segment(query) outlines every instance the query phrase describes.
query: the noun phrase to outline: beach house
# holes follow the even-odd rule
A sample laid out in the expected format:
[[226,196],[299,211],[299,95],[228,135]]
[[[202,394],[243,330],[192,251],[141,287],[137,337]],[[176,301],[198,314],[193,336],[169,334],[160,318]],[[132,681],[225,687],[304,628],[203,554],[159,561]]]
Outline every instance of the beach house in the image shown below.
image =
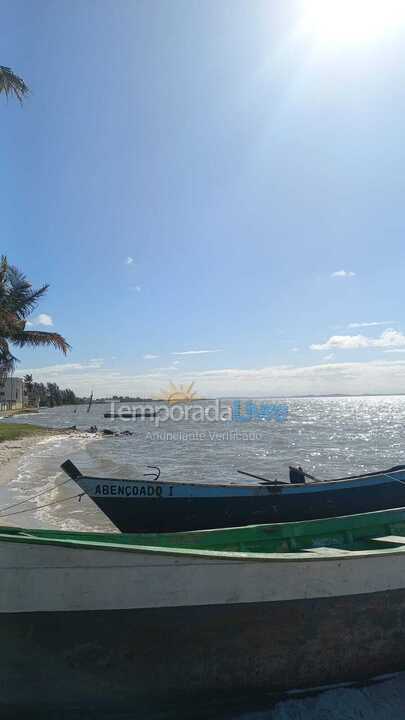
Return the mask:
[[26,403],[27,399],[23,381],[21,378],[13,377],[9,377],[0,381],[0,410],[17,409],[21,409]]

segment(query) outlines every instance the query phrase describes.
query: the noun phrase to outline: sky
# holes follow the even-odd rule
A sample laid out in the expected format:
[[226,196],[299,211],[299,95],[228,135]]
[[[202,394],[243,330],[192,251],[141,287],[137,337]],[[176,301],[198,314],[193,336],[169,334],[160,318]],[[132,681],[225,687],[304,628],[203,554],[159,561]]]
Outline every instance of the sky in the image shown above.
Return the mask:
[[2,126],[0,208],[3,230],[2,252],[38,286],[49,282],[50,290],[30,320],[35,328],[60,332],[73,346],[67,357],[51,349],[18,349],[18,374],[32,373],[36,380],[73,388],[77,393],[155,395],[171,381],[178,384],[194,381],[199,394],[213,396],[405,392],[404,234],[405,160],[405,5],[397,0],[220,0],[2,0],[3,37],[0,64],[12,67],[30,85],[31,93],[24,106],[0,96]]

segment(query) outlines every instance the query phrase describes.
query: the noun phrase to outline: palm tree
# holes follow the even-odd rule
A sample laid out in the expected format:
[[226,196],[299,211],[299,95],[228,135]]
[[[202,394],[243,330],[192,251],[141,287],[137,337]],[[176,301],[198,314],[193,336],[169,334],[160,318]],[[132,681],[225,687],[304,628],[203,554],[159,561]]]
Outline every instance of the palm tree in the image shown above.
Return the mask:
[[24,377],[24,384],[28,392],[31,392],[33,388],[33,378],[32,374],[26,374]]
[[33,378],[32,374],[26,374],[23,379],[24,385],[24,398],[25,404],[31,405],[33,402]]
[[34,347],[43,346],[52,346],[66,354],[71,347],[60,334],[26,329],[28,317],[33,311],[41,297],[47,292],[49,286],[45,285],[37,290],[33,289],[32,285],[23,274],[16,267],[9,265],[6,257],[2,256],[0,262],[0,374],[3,375],[14,370],[17,359],[10,350],[10,344],[19,347],[30,346]]
[[29,93],[29,89],[22,78],[18,76],[9,68],[4,66],[0,66],[0,93],[4,93],[8,97],[9,94],[13,95],[22,103],[25,96]]

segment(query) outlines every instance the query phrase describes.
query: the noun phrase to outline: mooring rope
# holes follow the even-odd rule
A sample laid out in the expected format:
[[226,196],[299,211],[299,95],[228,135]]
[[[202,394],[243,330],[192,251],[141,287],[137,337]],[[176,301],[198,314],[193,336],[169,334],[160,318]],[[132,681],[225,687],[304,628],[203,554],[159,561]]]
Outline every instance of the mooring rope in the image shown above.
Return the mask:
[[393,480],[397,482],[400,482],[401,484],[405,484],[404,480],[400,480],[399,478],[396,478],[391,475],[388,473],[384,473],[384,476],[389,478],[389,479]]
[[82,492],[72,496],[59,500],[54,501],[38,506],[34,508],[27,508],[27,509],[4,514],[5,515],[0,515],[0,519],[11,516],[21,514],[38,510],[47,507],[54,505],[58,505],[73,499],[80,498],[87,493]]
[[30,501],[34,500],[44,494],[52,492],[58,488],[71,481],[71,478],[67,478],[53,487],[54,488],[44,490],[31,497],[25,499],[0,509],[0,514],[8,510],[23,504]]

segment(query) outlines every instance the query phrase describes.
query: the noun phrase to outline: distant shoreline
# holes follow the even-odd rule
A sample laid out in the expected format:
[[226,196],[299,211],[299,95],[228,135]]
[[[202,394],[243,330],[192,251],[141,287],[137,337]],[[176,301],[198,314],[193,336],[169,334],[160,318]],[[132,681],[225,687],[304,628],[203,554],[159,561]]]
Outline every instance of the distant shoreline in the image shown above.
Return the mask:
[[[208,397],[201,397],[190,400],[179,400],[178,404],[198,404],[198,402],[213,402],[219,400],[226,400],[230,401],[241,400],[285,399],[289,400],[296,399],[329,399],[379,397],[405,397],[405,392],[399,392],[397,393],[361,393],[357,394],[351,393],[306,394],[269,394],[253,395],[243,395],[233,396],[227,395]],[[138,405],[164,403],[169,402],[165,399],[149,398],[137,398],[113,399],[94,399],[93,405]],[[48,406],[40,406],[39,409],[25,408],[12,411],[11,410],[0,412],[0,419],[14,416],[30,414],[37,414],[43,410],[56,409],[63,407],[88,407],[88,401],[81,403],[76,403],[73,405],[55,405],[52,409]]]
[[[227,395],[211,397],[204,397],[196,398],[190,401],[179,401],[179,405],[183,402],[215,401],[216,400],[251,400],[267,398],[305,399],[308,398],[339,398],[362,397],[400,397],[405,396],[405,392],[401,393],[361,393],[357,394],[349,393],[309,394],[298,395],[278,394],[245,395],[231,396]],[[135,404],[156,403],[168,402],[164,399],[149,399],[130,398],[122,400],[100,399],[93,400],[93,404],[126,404],[131,403]]]

